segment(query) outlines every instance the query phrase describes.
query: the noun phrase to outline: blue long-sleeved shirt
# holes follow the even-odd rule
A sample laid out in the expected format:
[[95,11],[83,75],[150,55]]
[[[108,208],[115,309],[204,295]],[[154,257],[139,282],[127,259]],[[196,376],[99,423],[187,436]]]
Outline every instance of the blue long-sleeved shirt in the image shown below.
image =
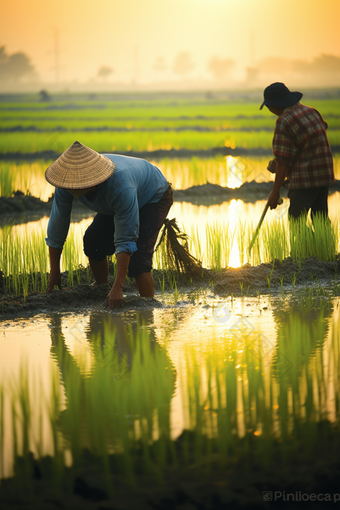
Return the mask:
[[[139,234],[139,210],[147,203],[154,203],[158,202],[168,187],[168,182],[159,169],[146,160],[119,155],[103,154],[115,163],[115,170],[111,177],[101,184],[97,185],[95,195],[91,200],[84,195],[77,199],[91,210],[107,215],[112,215],[114,219],[115,231],[114,235],[115,253],[126,252],[131,254],[137,250],[136,242]],[[56,188],[50,217],[48,225],[46,242],[49,247],[62,249],[68,233],[73,200],[73,195],[65,189]]]

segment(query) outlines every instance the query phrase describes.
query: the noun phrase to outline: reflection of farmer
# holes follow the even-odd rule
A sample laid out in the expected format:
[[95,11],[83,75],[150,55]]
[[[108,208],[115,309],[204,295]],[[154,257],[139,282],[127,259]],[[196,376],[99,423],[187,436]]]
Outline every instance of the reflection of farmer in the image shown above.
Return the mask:
[[[58,364],[67,402],[66,408],[61,414],[58,422],[65,436],[72,438],[73,446],[76,446],[75,436],[82,447],[93,448],[94,433],[93,428],[93,412],[98,402],[101,417],[98,422],[103,424],[103,416],[107,417],[110,430],[109,434],[120,434],[117,424],[117,414],[125,407],[126,427],[135,428],[128,415],[134,415],[138,419],[153,417],[155,409],[170,422],[170,404],[174,390],[176,375],[166,350],[155,341],[153,327],[145,339],[145,345],[138,336],[143,328],[136,322],[130,327],[130,319],[126,320],[120,315],[106,314],[105,321],[96,314],[90,315],[90,323],[86,331],[86,348],[90,349],[92,354],[91,374],[83,374],[67,346],[62,327],[62,317],[58,314],[53,314],[50,321],[51,354]],[[153,312],[148,310],[139,313],[139,319],[149,325],[153,325]],[[76,341],[85,346],[83,337],[75,327],[72,332],[68,330]],[[124,384],[124,393],[118,398],[114,398],[121,389]],[[97,433],[105,438],[105,430],[99,429]],[[138,398],[138,394],[143,394],[143,398]]]
[[60,257],[70,224],[70,216],[74,196],[79,197],[79,201],[92,210],[98,213],[84,235],[84,250],[88,258],[97,284],[108,283],[108,264],[107,255],[117,254],[117,269],[116,278],[107,299],[111,308],[121,305],[123,297],[122,291],[126,274],[135,278],[140,295],[146,297],[154,297],[154,286],[151,271],[154,246],[160,229],[173,202],[172,188],[158,168],[145,160],[117,155],[101,155],[80,143],[75,141],[46,171],[46,180],[56,187],[54,200],[48,227],[46,242],[49,247],[51,268],[47,291],[52,291],[55,285],[61,288],[60,265]]
[[273,188],[268,201],[270,208],[275,210],[280,196],[280,188],[283,184],[289,191],[288,195],[290,202],[289,215],[294,218],[307,213],[311,208],[312,219],[316,212],[328,217],[328,186],[334,182],[333,159],[326,133],[327,125],[317,110],[300,103],[302,92],[292,92],[282,83],[273,83],[264,90],[264,100],[260,108],[266,105],[271,112],[278,116],[273,139],[273,151],[275,158],[268,169],[276,174]]

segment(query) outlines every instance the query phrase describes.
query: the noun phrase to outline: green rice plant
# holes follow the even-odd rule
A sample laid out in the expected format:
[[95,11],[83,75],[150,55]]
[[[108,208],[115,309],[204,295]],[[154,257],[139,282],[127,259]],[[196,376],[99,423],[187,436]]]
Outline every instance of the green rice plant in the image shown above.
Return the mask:
[[3,197],[11,197],[13,193],[15,190],[15,175],[13,166],[11,166],[7,164],[3,164],[1,165],[0,176],[0,196]]
[[193,254],[198,260],[202,260],[203,258],[203,254],[200,236],[198,226],[196,225],[197,226],[192,225],[191,228],[191,235],[190,235],[188,240],[189,252]]
[[257,237],[250,253],[249,252],[249,247],[251,243],[257,227],[251,223],[247,224],[245,228],[241,227],[242,229],[242,235],[240,232],[240,241],[239,241],[241,249],[246,250],[242,252],[244,253],[242,261],[246,258],[247,263],[249,263],[254,266],[258,265],[262,262],[261,255],[261,229]]
[[283,289],[283,283],[284,277],[283,275],[280,279],[281,291],[282,293]]
[[44,176],[46,168],[53,162],[51,161],[47,162],[43,161],[37,161],[30,163],[16,163],[0,162],[0,196],[9,197],[16,191],[20,191],[25,194],[35,196],[46,201],[55,189],[46,181]]
[[159,284],[161,291],[161,292],[164,297],[165,289],[165,283],[164,272],[162,275],[162,281],[158,275],[158,278]]
[[270,262],[276,259],[283,261],[289,254],[289,245],[287,231],[287,222],[281,218],[277,221],[267,222],[261,227],[261,258],[263,261]]
[[237,239],[238,247],[239,251],[240,265],[243,266],[246,260],[245,258],[246,256],[246,243],[245,245],[246,237],[246,232],[247,228],[246,224],[242,221],[240,220],[238,223],[236,231],[237,231]]
[[[228,267],[229,263],[230,255],[233,243],[235,231],[231,232],[228,225],[221,225],[217,222],[206,225],[206,244],[205,257],[206,267],[211,268],[215,271],[219,271],[222,268]],[[200,242],[196,240],[193,242],[197,244]]]
[[68,270],[68,286],[74,286],[74,270],[76,270],[78,275],[77,278],[79,283],[80,272],[79,274],[80,264],[81,259],[82,261],[83,248],[83,244],[82,240],[85,228],[77,229],[77,236],[75,233],[75,225],[71,224],[69,231],[68,236],[64,245],[62,255],[62,270]]
[[[8,225],[0,229],[0,266],[5,275],[5,287],[8,292],[14,291],[17,296],[19,293],[27,294],[30,280],[33,290],[45,291],[47,287],[47,270],[48,266],[47,251],[43,231],[34,231],[32,232],[24,231],[17,235],[13,235],[14,227]],[[38,272],[40,275],[40,287],[37,278]]]
[[267,283],[268,281],[269,293],[271,290],[271,280],[275,264],[275,259],[272,266],[271,272],[269,276],[267,274]]
[[174,290],[174,304],[176,305],[178,303],[179,295],[176,282],[175,281]]
[[292,283],[293,287],[294,288],[295,288],[296,280],[296,273],[294,272],[293,276],[291,278]]
[[290,243],[291,255],[294,261],[312,256],[316,256],[319,260],[328,261],[334,261],[339,248],[339,226],[337,221],[333,225],[329,220],[325,220],[323,216],[316,214],[313,219],[313,223],[304,216],[295,220],[293,219],[290,220]]
[[[221,133],[215,131],[211,132],[185,131],[147,131],[125,132],[90,132],[80,131],[56,133],[51,132],[41,133],[37,132],[11,133],[2,133],[0,141],[0,153],[6,154],[10,152],[33,153],[51,149],[51,142],[53,134],[58,136],[58,144],[54,144],[53,149],[60,153],[67,149],[76,139],[99,152],[112,152],[145,151],[180,149],[205,150],[221,146]],[[260,130],[251,132],[237,131],[229,131],[222,144],[232,148],[238,147],[247,148],[271,148],[272,132]],[[340,145],[340,130],[333,130],[328,133],[330,144]]]

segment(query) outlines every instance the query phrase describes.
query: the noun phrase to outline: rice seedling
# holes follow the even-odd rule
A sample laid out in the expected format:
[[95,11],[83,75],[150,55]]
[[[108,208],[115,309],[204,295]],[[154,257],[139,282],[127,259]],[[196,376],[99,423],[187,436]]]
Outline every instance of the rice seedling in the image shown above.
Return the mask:
[[261,260],[272,261],[276,259],[281,261],[285,259],[289,254],[289,246],[287,232],[287,222],[281,219],[271,223],[265,223],[263,230],[261,233],[262,246],[261,255]]
[[162,275],[162,280],[158,277],[160,287],[162,295],[164,296],[165,290],[165,283],[164,272]]
[[300,260],[310,256],[316,256],[319,260],[328,261],[334,261],[339,247],[339,226],[338,221],[332,224],[321,215],[316,214],[312,222],[305,217],[301,217],[296,220],[290,220],[290,247],[293,260]]
[[[76,139],[99,152],[113,152],[146,151],[180,149],[205,150],[221,146],[221,133],[216,131],[210,132],[194,131],[147,131],[125,132],[97,132],[79,131],[58,133],[59,144],[51,147],[60,153],[67,149]],[[25,153],[43,152],[50,149],[51,133],[25,132],[20,134],[4,132],[0,140],[0,153],[18,152]],[[272,140],[272,131],[255,131],[251,132],[235,131],[229,131],[226,140],[227,146],[233,148],[237,147],[244,148],[270,148]],[[340,145],[340,130],[333,130],[328,133],[330,144]],[[225,143],[222,139],[222,147]]]
[[275,259],[272,266],[271,272],[269,276],[267,274],[267,283],[268,281],[269,293],[271,290],[271,280],[275,264]]
[[[222,268],[228,267],[229,261],[234,239],[235,231],[231,232],[228,225],[222,225],[217,222],[206,225],[206,242],[205,259],[203,259],[206,265],[206,267],[211,268],[215,271],[219,271]],[[198,243],[194,241],[194,245]]]
[[294,272],[293,276],[291,278],[292,283],[293,287],[294,288],[295,288],[296,280],[296,273]]
[[[262,227],[250,254],[248,248],[254,232],[254,225],[250,222],[239,222],[234,229],[228,224],[215,222],[206,224],[205,230],[199,229],[198,225],[189,225],[191,235],[188,241],[189,251],[197,258],[202,260],[203,266],[218,271],[225,267],[241,265],[247,262],[255,266],[263,262],[270,263],[277,259],[281,261],[290,255],[299,265],[299,273],[305,258],[312,256],[325,261],[335,261],[339,248],[339,221],[325,222],[322,217],[315,216],[312,223],[304,218],[289,222],[287,218],[265,222]],[[33,225],[14,226],[8,225],[0,229],[0,267],[5,275],[4,283],[6,291],[26,295],[30,291],[45,291],[47,287],[49,264],[48,251],[45,242],[47,219],[43,219],[38,229]],[[75,224],[71,224],[69,234],[65,244],[61,261],[61,270],[68,273],[68,286],[74,285],[75,280],[80,283],[83,271],[86,267],[87,281],[91,281],[91,273],[88,267],[88,261],[83,252],[83,234],[91,219]],[[154,255],[153,264],[155,269],[165,270],[170,287],[174,288],[173,274],[169,272],[167,264],[167,254],[165,244],[161,244]],[[115,263],[113,263],[113,277],[115,277]],[[239,253],[235,253],[235,242]],[[131,283],[127,279],[127,286]]]
[[46,201],[54,191],[54,188],[46,182],[44,175],[46,168],[53,162],[37,161],[32,163],[14,163],[0,162],[0,196],[5,197],[10,197],[16,191],[20,191],[27,195],[32,195]]

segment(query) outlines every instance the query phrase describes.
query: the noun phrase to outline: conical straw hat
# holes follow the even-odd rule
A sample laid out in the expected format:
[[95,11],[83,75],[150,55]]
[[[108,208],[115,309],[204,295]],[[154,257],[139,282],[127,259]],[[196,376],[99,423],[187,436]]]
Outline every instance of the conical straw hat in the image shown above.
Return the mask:
[[67,189],[84,189],[92,187],[105,181],[113,174],[115,167],[114,163],[109,159],[77,141],[75,141],[67,150],[63,152],[59,158],[48,167],[45,173],[45,177],[48,182],[56,187]]

